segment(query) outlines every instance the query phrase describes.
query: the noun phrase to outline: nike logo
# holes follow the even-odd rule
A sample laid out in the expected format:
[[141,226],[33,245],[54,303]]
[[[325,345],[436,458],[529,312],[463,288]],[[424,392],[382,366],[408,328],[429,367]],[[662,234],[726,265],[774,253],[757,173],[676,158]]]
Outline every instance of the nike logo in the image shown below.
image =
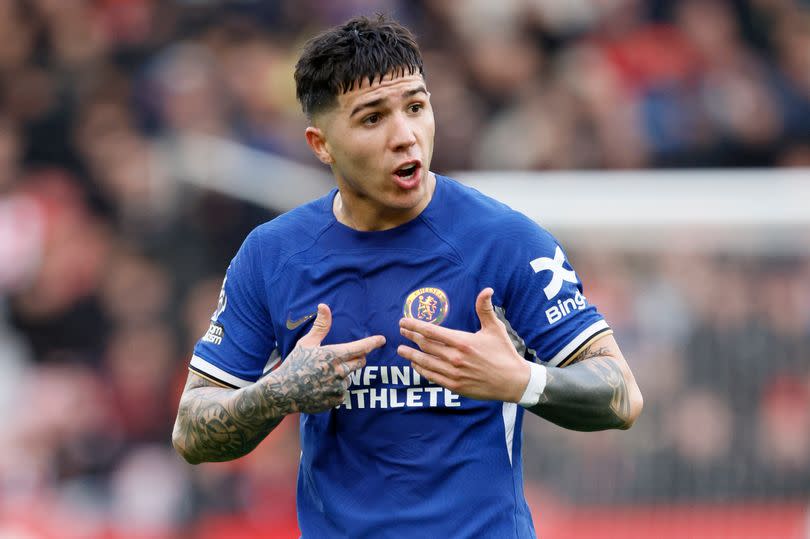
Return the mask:
[[297,328],[309,320],[315,317],[317,313],[312,313],[300,318],[296,320],[292,320],[288,318],[286,322],[286,326],[288,330],[293,330]]

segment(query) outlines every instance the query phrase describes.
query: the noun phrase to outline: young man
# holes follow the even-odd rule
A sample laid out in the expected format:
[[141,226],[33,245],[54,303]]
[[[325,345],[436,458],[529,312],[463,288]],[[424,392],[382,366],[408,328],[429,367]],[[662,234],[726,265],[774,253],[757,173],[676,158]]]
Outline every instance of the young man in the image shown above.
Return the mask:
[[305,138],[317,157],[332,168],[338,189],[253,230],[231,263],[208,331],[196,346],[173,435],[174,446],[191,463],[235,459],[249,452],[288,414],[301,412],[301,456],[298,481],[298,521],[304,538],[459,537],[535,537],[522,487],[521,424],[525,410],[572,430],[628,429],[641,411],[642,397],[605,320],[584,298],[580,281],[554,238],[530,220],[499,203],[429,170],[434,141],[434,120],[418,47],[409,31],[391,20],[356,18],[309,41],[295,69],[298,96],[311,123]]

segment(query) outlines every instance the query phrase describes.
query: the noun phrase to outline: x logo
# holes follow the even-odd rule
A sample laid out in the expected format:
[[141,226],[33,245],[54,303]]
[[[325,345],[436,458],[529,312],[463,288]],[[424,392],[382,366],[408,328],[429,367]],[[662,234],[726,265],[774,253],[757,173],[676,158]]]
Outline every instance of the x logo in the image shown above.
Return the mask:
[[561,248],[557,245],[554,258],[542,257],[532,260],[530,264],[535,273],[547,270],[552,271],[552,277],[550,282],[545,286],[544,290],[545,294],[549,300],[557,296],[561,289],[564,281],[575,283],[579,282],[575,272],[564,268],[565,257]]

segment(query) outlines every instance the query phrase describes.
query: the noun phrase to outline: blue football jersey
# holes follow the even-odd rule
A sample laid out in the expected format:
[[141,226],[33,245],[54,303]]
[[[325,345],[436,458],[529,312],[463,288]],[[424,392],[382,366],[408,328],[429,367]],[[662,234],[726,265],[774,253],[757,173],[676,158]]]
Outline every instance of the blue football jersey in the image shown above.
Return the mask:
[[336,191],[274,219],[251,232],[229,266],[210,329],[196,345],[190,369],[230,387],[245,387],[279,365],[311,326],[318,303],[330,305],[334,322],[324,344],[344,343],[375,334],[386,335],[387,345],[367,355],[367,366],[352,374],[343,405],[319,414],[300,414],[301,453],[297,500],[299,524],[304,538],[384,538],[388,537],[535,538],[530,512],[523,495],[521,447],[523,408],[513,403],[481,401],[460,396],[423,378],[395,351],[400,344],[414,345],[399,334],[399,319],[406,315],[472,333],[481,328],[474,308],[477,295],[485,286],[494,288],[493,302],[520,353],[528,360],[561,367],[598,336],[611,332],[606,322],[583,294],[581,283],[557,241],[533,221],[471,188],[437,175],[436,191],[426,209],[414,220],[387,231],[359,232],[336,221],[331,207]]

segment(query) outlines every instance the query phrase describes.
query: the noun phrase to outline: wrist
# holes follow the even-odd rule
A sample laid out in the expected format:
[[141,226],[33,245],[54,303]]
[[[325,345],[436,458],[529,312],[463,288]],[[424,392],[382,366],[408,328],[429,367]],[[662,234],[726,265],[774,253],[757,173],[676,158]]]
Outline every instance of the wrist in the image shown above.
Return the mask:
[[290,385],[279,370],[266,375],[255,384],[256,388],[260,393],[263,400],[268,404],[267,411],[270,416],[265,419],[275,419],[282,418],[288,415],[300,412],[300,408],[298,402],[291,398],[288,393],[282,390]]
[[539,363],[529,363],[530,371],[530,376],[525,389],[518,403],[525,408],[531,407],[538,404],[543,393],[547,382],[547,368]]

